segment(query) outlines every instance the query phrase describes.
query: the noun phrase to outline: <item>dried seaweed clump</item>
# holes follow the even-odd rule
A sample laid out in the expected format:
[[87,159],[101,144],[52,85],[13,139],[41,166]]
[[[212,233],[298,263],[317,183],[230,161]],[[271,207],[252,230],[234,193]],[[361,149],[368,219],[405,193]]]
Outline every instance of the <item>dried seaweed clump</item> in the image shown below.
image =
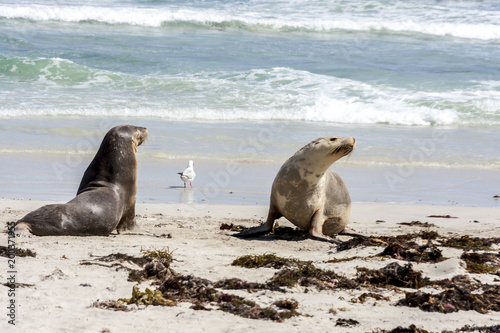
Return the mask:
[[129,274],[128,281],[135,282],[141,282],[148,279],[156,279],[161,281],[169,277],[173,274],[172,270],[170,269],[170,265],[173,260],[172,252],[167,248],[156,250],[141,250],[142,256],[141,261],[144,266],[142,270],[131,270]]
[[269,283],[263,283],[249,282],[241,279],[235,278],[228,278],[230,279],[225,279],[215,282],[214,287],[229,290],[227,289],[234,290],[246,290],[248,291],[263,290],[263,289],[276,291],[285,292],[285,290],[277,286],[272,285]]
[[259,306],[254,302],[239,296],[220,292],[214,289],[214,284],[207,280],[198,278],[191,276],[173,276],[163,282],[159,290],[162,292],[164,297],[176,301],[187,301],[193,303],[193,308],[197,310],[207,310],[206,306],[207,302],[217,306],[223,311],[228,312],[242,317],[254,319],[267,319],[280,322],[286,319],[299,314],[297,311],[298,302],[289,300],[279,301],[275,303],[275,307],[284,308],[285,310],[280,311],[276,308],[270,307],[263,308]]
[[360,324],[359,322],[353,319],[347,319],[339,318],[338,320],[337,318],[336,325],[334,326],[347,327],[351,327],[356,326]]
[[475,273],[489,273],[496,274],[500,273],[500,253],[497,254],[493,253],[479,253],[475,252],[469,253],[464,252],[460,258],[465,261],[467,265],[466,269],[470,272]]
[[386,246],[391,243],[397,242],[403,244],[407,242],[412,241],[417,238],[420,238],[426,240],[432,240],[436,239],[440,237],[438,233],[434,231],[430,230],[426,230],[418,233],[412,233],[394,236],[380,236],[376,237],[370,236],[364,236],[358,235],[349,240],[344,242],[337,247],[337,252],[339,252],[347,250],[361,246]]
[[500,323],[499,325],[487,326],[474,326],[466,325],[463,327],[454,331],[444,331],[441,333],[451,333],[466,332],[470,332],[491,333],[496,333],[500,332]]
[[310,262],[306,262],[293,268],[285,268],[275,274],[268,283],[272,286],[292,287],[298,284],[305,287],[313,286],[321,290],[326,289],[343,288],[352,289],[357,288],[358,284],[352,280],[345,277],[341,276],[330,270],[324,270],[317,268]]
[[399,326],[396,328],[389,331],[383,330],[378,330],[375,332],[380,333],[429,333],[429,331],[422,329],[417,328],[416,326],[412,324],[407,328],[406,328]]
[[[218,302],[221,310],[227,312],[246,318],[255,319],[266,319],[278,322],[281,322],[299,314],[296,310],[298,306],[298,302],[288,300],[278,301],[273,304],[275,307],[270,307],[262,308],[254,302],[235,295],[225,294],[221,294]],[[279,311],[276,307],[285,308],[285,310]]]
[[424,311],[433,312],[449,313],[456,312],[460,310],[473,310],[483,314],[489,311],[500,311],[500,285],[490,285],[480,284],[472,280],[466,276],[455,276],[454,278],[437,281],[433,283],[448,289],[438,294],[432,294],[420,292],[406,293],[405,298],[399,301],[398,305],[413,307],[417,307]]
[[443,246],[457,248],[467,250],[491,250],[491,245],[500,243],[500,238],[486,238],[472,237],[467,235],[456,238],[450,238],[443,241],[441,243]]
[[390,285],[398,287],[410,288],[417,289],[430,284],[430,280],[426,277],[422,277],[422,273],[418,271],[414,271],[411,264],[409,263],[403,266],[399,265],[396,261],[378,270],[370,270],[363,268],[358,268],[358,271],[356,281],[361,284],[372,284],[378,286],[383,286]]
[[156,260],[165,266],[165,267],[169,267],[172,262],[173,258],[173,251],[171,251],[167,248],[165,248],[158,250],[159,249],[149,250],[141,250],[142,256],[146,259],[151,261]]
[[446,259],[442,256],[442,252],[430,241],[423,245],[419,245],[413,242],[410,242],[406,244],[402,244],[398,242],[393,242],[389,244],[379,256],[390,256],[395,259],[411,261],[416,262],[440,262]]
[[235,259],[232,263],[233,266],[239,266],[247,268],[258,268],[265,267],[279,269],[285,266],[296,266],[301,265],[307,263],[296,259],[281,258],[273,254],[265,254],[263,255],[246,255]]
[[173,306],[176,304],[172,300],[166,299],[163,296],[161,292],[157,290],[153,291],[148,288],[145,289],[145,292],[141,292],[137,286],[133,286],[132,295],[133,296],[129,299],[124,298],[117,300],[128,304],[147,305],[160,306],[158,305],[167,306]]
[[9,250],[9,248],[5,246],[0,246],[0,256],[5,257],[13,257],[11,256],[20,257],[26,257],[28,256],[32,257],[36,257],[36,252],[33,251],[28,249],[23,249],[16,247],[14,252],[13,248]]
[[104,309],[116,311],[122,311],[127,312],[131,310],[121,301],[117,301],[109,300],[107,301],[97,301],[92,304],[91,307],[100,309]]
[[227,230],[231,231],[240,232],[245,230],[249,228],[247,228],[241,225],[236,225],[232,223],[230,224],[226,223],[222,223],[220,226],[220,230]]

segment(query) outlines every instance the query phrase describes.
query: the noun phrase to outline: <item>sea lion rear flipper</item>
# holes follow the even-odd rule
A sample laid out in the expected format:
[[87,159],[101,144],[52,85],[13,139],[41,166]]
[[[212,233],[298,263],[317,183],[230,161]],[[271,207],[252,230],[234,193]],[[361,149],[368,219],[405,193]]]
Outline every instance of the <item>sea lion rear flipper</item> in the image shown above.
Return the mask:
[[257,227],[254,227],[233,235],[234,236],[243,238],[256,237],[267,234],[272,231],[274,225],[274,221],[282,216],[281,214],[277,212],[271,204],[266,222],[261,225]]

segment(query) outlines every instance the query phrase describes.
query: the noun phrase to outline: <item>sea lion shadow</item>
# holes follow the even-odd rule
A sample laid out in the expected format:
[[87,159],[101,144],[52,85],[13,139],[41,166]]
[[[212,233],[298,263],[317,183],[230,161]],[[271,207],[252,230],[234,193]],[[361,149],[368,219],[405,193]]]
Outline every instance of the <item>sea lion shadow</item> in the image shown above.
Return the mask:
[[266,242],[279,240],[292,241],[301,241],[309,239],[312,239],[308,231],[300,230],[289,227],[279,227],[271,233],[263,235],[257,235],[254,237],[238,237],[238,234],[230,235],[243,240],[252,241],[258,240],[259,241],[268,241]]
[[168,189],[177,189],[184,188],[184,186],[169,186]]

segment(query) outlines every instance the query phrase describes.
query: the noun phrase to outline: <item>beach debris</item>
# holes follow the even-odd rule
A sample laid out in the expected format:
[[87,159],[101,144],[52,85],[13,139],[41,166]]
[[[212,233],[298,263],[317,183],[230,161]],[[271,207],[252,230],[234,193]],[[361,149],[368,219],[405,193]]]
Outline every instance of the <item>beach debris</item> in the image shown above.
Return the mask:
[[98,301],[93,302],[91,306],[91,307],[100,309],[104,309],[116,311],[126,311],[124,312],[132,311],[121,301],[116,301],[112,300],[102,301],[96,300]]
[[347,327],[352,327],[356,326],[360,324],[359,322],[353,319],[347,319],[339,318],[338,320],[337,318],[336,325],[334,326]]
[[461,310],[473,310],[483,314],[489,311],[500,311],[500,285],[489,285],[479,283],[464,275],[460,275],[452,278],[439,281],[433,281],[433,285],[438,285],[447,290],[438,294],[434,294],[417,291],[418,292],[409,292],[405,293],[405,298],[400,300],[397,305],[413,307],[417,307],[424,311],[431,312],[451,313]]
[[474,273],[483,273],[500,274],[500,253],[480,253],[474,252],[470,253],[464,252],[460,258],[465,261],[467,266],[466,267],[467,271]]
[[354,257],[342,258],[333,258],[328,260],[327,263],[339,263],[346,262],[359,259],[362,257],[354,256]]
[[496,244],[500,244],[500,237],[482,238],[476,237],[472,237],[468,235],[466,235],[456,238],[449,238],[441,241],[441,245],[443,246],[457,248],[467,250],[491,250],[491,245]]
[[447,259],[442,256],[442,252],[429,240],[426,244],[422,245],[412,242],[405,244],[398,242],[393,242],[388,245],[378,256],[389,256],[396,259],[417,262],[439,262]]
[[490,333],[496,333],[500,332],[500,323],[499,325],[487,326],[480,326],[472,325],[474,326],[466,325],[459,329],[452,331],[448,331],[446,330],[441,333],[448,333],[469,332]]
[[427,222],[415,221],[411,221],[413,222],[401,222],[396,224],[410,226],[425,227],[423,228],[437,227],[435,224]]
[[250,292],[257,290],[263,290],[263,289],[282,292],[286,292],[285,290],[279,287],[273,286],[268,283],[261,283],[249,282],[241,279],[235,278],[228,278],[230,279],[225,279],[217,281],[214,285],[215,288],[230,290],[246,290]]
[[128,299],[124,298],[119,299],[119,301],[129,304],[145,305],[147,306],[151,305],[156,306],[162,305],[163,306],[174,306],[175,302],[169,299],[165,299],[160,291],[157,290],[153,291],[148,288],[145,289],[145,292],[141,292],[137,286],[133,286],[132,293],[132,297]]
[[459,217],[455,217],[450,215],[430,215],[426,217],[431,218],[457,218]]
[[228,224],[229,223],[222,223],[220,227],[220,230],[227,230],[231,231],[240,232],[244,230],[249,229],[241,225],[236,225],[232,223]]
[[414,324],[412,324],[407,328],[406,328],[399,326],[389,331],[385,330],[378,330],[375,332],[380,333],[429,333],[429,331],[422,329],[417,328]]
[[267,319],[279,322],[299,314],[297,311],[298,303],[294,300],[288,300],[278,301],[273,305],[286,310],[279,311],[275,308],[270,307],[262,308],[254,302],[239,296],[217,291],[213,286],[221,283],[214,284],[208,280],[195,277],[191,275],[186,276],[176,275],[164,281],[159,289],[163,294],[163,296],[176,302],[185,301],[193,303],[193,309],[200,310],[207,310],[205,303],[210,303],[219,307],[220,310],[234,314],[242,317],[254,319]]
[[418,289],[431,283],[428,277],[423,277],[421,271],[414,271],[411,264],[409,263],[403,266],[399,265],[396,261],[380,269],[371,270],[364,268],[357,268],[358,271],[356,281],[361,285],[371,284],[378,286],[385,286],[390,285],[398,287]]
[[285,258],[279,257],[274,254],[265,254],[263,255],[247,255],[239,257],[232,262],[231,266],[238,266],[246,268],[258,268],[265,267],[279,269],[286,266],[287,267],[293,266],[297,267],[304,264],[311,263],[298,260],[299,259]]
[[367,292],[369,293],[364,293],[356,298],[354,298],[350,301],[353,303],[361,303],[361,304],[365,303],[367,298],[372,298],[378,301],[382,300],[386,301],[390,301],[390,298],[373,292]]
[[[90,255],[90,256],[96,258],[93,260],[101,262],[112,262],[117,261],[118,263],[122,263],[126,262],[130,264],[139,265],[137,266],[142,266],[149,262],[149,260],[145,258],[141,257],[132,256],[127,254],[119,253],[114,253],[104,256],[95,256],[91,254]],[[83,261],[79,264],[84,265],[88,265],[92,264],[91,262]]]
[[22,249],[17,247],[9,249],[8,247],[4,246],[0,246],[0,256],[9,258],[10,257],[25,257],[29,256],[32,257],[36,257],[36,252],[33,251],[29,249]]
[[275,273],[268,283],[272,286],[293,287],[297,285],[297,284],[304,287],[314,286],[319,290],[340,288],[347,289],[355,289],[359,285],[354,281],[343,276],[337,274],[333,271],[329,270],[324,270],[317,268],[310,262],[305,262],[295,267],[287,267]]
[[425,230],[418,233],[413,233],[405,234],[394,236],[371,236],[353,235],[351,239],[337,246],[336,251],[339,252],[347,250],[361,246],[387,246],[391,243],[397,242],[399,243],[403,243],[414,240],[418,238],[425,240],[432,240],[436,239],[440,237],[436,231],[429,230]]

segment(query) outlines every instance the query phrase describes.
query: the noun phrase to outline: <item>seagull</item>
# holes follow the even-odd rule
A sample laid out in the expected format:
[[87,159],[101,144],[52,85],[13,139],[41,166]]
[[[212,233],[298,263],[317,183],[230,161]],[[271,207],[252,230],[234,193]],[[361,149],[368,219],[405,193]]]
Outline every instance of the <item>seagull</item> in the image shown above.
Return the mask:
[[190,185],[192,188],[192,183],[191,183],[194,179],[196,175],[193,168],[194,164],[193,160],[189,160],[188,165],[188,167],[182,172],[177,173],[179,174],[181,179],[184,183],[184,188],[186,188],[186,182],[190,181]]

